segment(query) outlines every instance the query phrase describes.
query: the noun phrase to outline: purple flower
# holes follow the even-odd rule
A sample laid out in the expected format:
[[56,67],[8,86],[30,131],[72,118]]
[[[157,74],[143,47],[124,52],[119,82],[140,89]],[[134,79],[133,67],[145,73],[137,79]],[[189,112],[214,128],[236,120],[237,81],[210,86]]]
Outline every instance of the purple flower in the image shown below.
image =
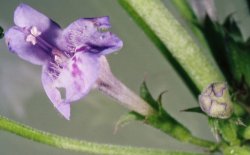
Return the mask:
[[121,49],[123,43],[117,36],[108,31],[111,26],[109,22],[109,17],[87,18],[81,18],[72,23],[66,29],[61,29],[59,25],[44,15],[25,4],[20,4],[16,9],[14,15],[14,20],[15,26],[11,27],[6,33],[5,39],[10,51],[14,52],[16,54],[21,58],[34,64],[43,66],[42,75],[42,83],[46,93],[53,104],[56,108],[66,119],[70,119],[70,103],[83,97],[88,93],[95,83],[99,75],[100,69],[100,58],[105,55]]

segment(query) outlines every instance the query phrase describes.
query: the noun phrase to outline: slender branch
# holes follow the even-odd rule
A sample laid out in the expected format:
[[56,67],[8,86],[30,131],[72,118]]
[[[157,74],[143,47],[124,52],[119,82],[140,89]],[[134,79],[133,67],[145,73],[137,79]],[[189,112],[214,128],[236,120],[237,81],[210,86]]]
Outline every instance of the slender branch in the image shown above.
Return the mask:
[[32,128],[23,124],[21,124],[6,118],[2,116],[0,116],[0,129],[8,132],[13,133],[22,137],[28,139],[48,145],[59,148],[64,149],[78,151],[82,152],[86,152],[105,155],[193,155],[193,153],[177,152],[168,152],[163,150],[155,149],[138,148],[112,145],[93,143],[85,141],[81,141],[74,139],[69,138],[60,136],[42,131]]
[[210,151],[213,151],[218,150],[218,144],[217,144],[214,142],[206,140],[196,137],[184,126],[177,121],[164,111],[163,112],[162,110],[160,115],[156,115],[150,116],[146,119],[146,123],[156,128],[180,141],[185,142],[187,142],[207,149]]

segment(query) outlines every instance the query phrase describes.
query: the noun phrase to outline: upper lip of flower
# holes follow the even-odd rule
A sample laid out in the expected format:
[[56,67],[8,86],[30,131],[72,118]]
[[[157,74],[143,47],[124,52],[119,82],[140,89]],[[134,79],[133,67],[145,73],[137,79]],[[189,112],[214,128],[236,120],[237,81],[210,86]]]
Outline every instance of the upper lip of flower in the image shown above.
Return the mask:
[[[16,9],[14,15],[14,21],[16,26],[11,27],[6,33],[5,38],[9,48],[13,52],[23,59],[35,64],[41,65],[43,66],[42,81],[44,88],[49,98],[60,113],[68,120],[70,116],[70,102],[75,101],[87,94],[97,79],[99,72],[99,57],[111,53],[120,49],[123,45],[122,41],[115,35],[108,31],[110,27],[109,17],[88,18],[81,18],[71,24],[66,28],[62,30],[59,25],[38,11],[25,4],[20,4]],[[63,98],[59,88],[65,88],[66,91],[65,98]]]

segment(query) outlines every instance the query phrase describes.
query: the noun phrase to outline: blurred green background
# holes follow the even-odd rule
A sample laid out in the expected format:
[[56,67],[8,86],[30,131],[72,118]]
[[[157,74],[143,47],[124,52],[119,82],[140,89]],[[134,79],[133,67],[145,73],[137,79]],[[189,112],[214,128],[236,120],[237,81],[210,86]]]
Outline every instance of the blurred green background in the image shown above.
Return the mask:
[[[115,134],[113,134],[114,125],[121,115],[125,114],[127,110],[111,99],[94,90],[85,98],[72,105],[72,114],[71,121],[67,121],[60,116],[54,108],[45,94],[40,81],[41,71],[41,67],[32,65],[22,60],[13,54],[9,53],[3,40],[0,41],[0,114],[42,130],[73,138],[82,139],[94,142],[135,146],[159,148],[170,150],[197,151],[198,152],[202,151],[199,147],[181,143],[155,129],[140,123],[133,123],[121,129]],[[171,66],[163,57],[158,50],[119,5],[117,1],[113,0],[44,0],[42,1],[30,0],[21,1],[17,0],[0,0],[0,24],[6,31],[13,23],[13,11],[19,3],[23,2],[42,12],[64,27],[75,20],[82,17],[111,16],[112,32],[116,33],[124,42],[124,48],[118,53],[109,55],[108,57],[114,74],[129,87],[133,90],[137,92],[142,81],[145,78],[152,93],[156,98],[164,89],[168,91],[163,100],[164,106],[170,114],[186,126],[197,136],[215,141],[207,124],[207,120],[204,116],[197,114],[180,112],[180,110],[196,106],[197,102],[183,82]],[[9,133],[0,131],[0,155],[53,155],[79,155],[84,153],[73,152],[54,148],[15,136]],[[240,0],[236,1],[230,0],[217,0],[216,4],[220,21],[224,21],[223,20],[227,14],[234,13],[245,37],[249,36],[249,27],[250,21],[248,9],[245,0]],[[165,0],[166,7],[173,11],[178,19],[182,20],[174,8],[171,4],[170,0]]]

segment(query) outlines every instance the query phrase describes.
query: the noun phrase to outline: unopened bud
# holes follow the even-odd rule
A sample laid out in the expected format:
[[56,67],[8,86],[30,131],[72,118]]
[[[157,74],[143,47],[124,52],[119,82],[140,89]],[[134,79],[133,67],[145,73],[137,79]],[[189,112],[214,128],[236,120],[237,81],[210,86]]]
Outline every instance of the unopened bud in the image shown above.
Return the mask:
[[227,84],[223,82],[216,82],[218,83],[214,83],[210,84],[207,88],[206,87],[203,91],[199,96],[199,103],[202,110],[208,115],[215,118],[219,118],[224,119],[228,118],[232,115],[233,111],[233,105],[231,101],[229,93]]

